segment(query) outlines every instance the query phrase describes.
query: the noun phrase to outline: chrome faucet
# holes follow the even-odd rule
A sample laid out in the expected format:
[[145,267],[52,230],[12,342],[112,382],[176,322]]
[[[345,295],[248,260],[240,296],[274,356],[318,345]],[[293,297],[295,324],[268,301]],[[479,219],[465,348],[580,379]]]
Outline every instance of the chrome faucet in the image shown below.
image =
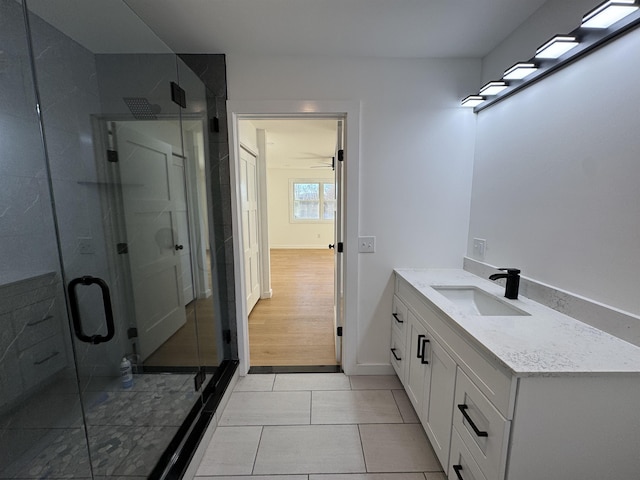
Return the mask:
[[489,278],[491,280],[495,280],[503,278],[507,278],[506,279],[505,297],[509,299],[518,299],[518,294],[520,278],[519,274],[521,272],[519,269],[511,268],[501,268],[497,269],[507,273],[498,273],[490,275]]

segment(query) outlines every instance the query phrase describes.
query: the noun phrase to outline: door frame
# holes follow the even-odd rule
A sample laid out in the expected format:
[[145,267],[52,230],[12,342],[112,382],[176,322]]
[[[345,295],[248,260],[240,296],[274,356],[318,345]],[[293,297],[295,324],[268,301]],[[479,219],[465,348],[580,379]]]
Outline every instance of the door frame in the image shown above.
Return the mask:
[[[289,119],[328,118],[344,119],[345,127],[344,210],[344,306],[342,369],[348,376],[356,371],[357,331],[358,267],[357,238],[359,227],[359,137],[361,106],[359,101],[301,101],[227,100],[230,161],[232,224],[234,255],[235,299],[246,299],[244,272],[244,261],[242,253],[242,238],[240,192],[238,187],[240,162],[240,145],[238,121],[265,118],[285,118]],[[249,345],[248,312],[244,301],[236,301],[236,313],[239,365],[239,375],[247,375],[250,366]]]

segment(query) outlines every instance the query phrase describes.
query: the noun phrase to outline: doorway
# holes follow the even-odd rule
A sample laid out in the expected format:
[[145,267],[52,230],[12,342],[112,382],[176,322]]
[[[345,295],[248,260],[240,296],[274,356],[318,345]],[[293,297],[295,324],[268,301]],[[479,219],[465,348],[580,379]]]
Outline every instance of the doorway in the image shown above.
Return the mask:
[[262,118],[240,121],[239,183],[245,287],[251,363],[253,367],[280,366],[339,365],[339,344],[336,339],[336,275],[336,257],[342,254],[335,249],[338,200],[336,177],[337,152],[342,147],[338,137],[343,120],[338,118]]
[[[233,236],[235,285],[236,298],[243,298],[245,291],[244,279],[242,273],[244,262],[240,254],[242,237],[240,209],[239,174],[238,160],[241,141],[239,127],[239,120],[274,118],[340,118],[344,120],[343,130],[345,159],[343,166],[344,197],[342,215],[344,251],[342,255],[343,279],[341,290],[340,310],[343,319],[342,352],[341,369],[348,375],[357,373],[356,355],[358,336],[357,320],[358,314],[357,300],[358,296],[358,257],[356,251],[351,251],[349,245],[357,245],[359,200],[359,166],[360,124],[361,106],[359,102],[344,100],[335,101],[259,100],[231,100],[227,102],[228,124],[230,135],[231,189],[232,197],[232,232]],[[250,366],[248,313],[245,302],[235,302],[235,314],[237,320],[239,375],[247,375]]]

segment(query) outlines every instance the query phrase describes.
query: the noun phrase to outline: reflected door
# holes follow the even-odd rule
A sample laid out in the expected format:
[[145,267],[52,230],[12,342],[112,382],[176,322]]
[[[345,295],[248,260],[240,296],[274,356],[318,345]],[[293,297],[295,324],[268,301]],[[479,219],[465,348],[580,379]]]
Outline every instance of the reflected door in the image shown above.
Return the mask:
[[188,246],[188,239],[180,234],[180,222],[186,218],[184,196],[184,188],[180,178],[181,162],[174,162],[171,145],[156,139],[148,137],[129,128],[119,126],[117,132],[117,142],[128,251],[141,357],[143,361],[178,330],[186,322],[182,267],[182,254]]

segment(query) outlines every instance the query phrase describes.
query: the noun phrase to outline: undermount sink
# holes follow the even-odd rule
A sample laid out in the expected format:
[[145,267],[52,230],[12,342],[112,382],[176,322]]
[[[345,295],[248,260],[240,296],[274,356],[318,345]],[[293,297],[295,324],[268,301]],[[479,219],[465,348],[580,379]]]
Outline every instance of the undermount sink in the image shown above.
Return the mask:
[[529,316],[530,314],[513,306],[502,300],[474,286],[432,286],[432,288],[452,302],[464,313],[470,315],[493,316]]

